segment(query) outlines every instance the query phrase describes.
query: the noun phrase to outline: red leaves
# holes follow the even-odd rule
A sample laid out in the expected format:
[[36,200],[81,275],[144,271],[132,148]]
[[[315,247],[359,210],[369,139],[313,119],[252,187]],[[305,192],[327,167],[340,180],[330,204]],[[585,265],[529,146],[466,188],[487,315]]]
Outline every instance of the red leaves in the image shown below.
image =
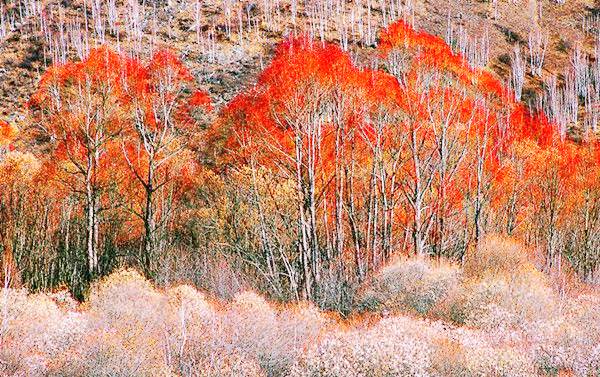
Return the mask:
[[[260,76],[256,86],[235,98],[227,107],[214,128],[224,135],[224,147],[228,152],[229,162],[245,163],[251,160],[278,171],[284,169],[293,170],[295,161],[302,160],[297,169],[314,168],[318,192],[324,193],[327,203],[334,202],[327,196],[337,175],[357,174],[351,178],[353,192],[366,192],[369,182],[364,180],[377,158],[387,159],[382,165],[391,170],[381,174],[397,174],[397,186],[406,187],[422,173],[430,174],[430,187],[420,197],[432,217],[459,214],[476,200],[480,206],[490,205],[499,211],[519,194],[514,187],[531,181],[539,185],[557,168],[563,194],[575,189],[582,180],[582,167],[594,159],[572,142],[562,142],[555,128],[544,116],[532,114],[510,94],[490,71],[472,68],[441,39],[416,30],[401,21],[380,32],[379,49],[386,61],[389,73],[379,69],[362,70],[354,66],[347,55],[336,46],[311,42],[305,38],[291,39],[278,46],[273,61]],[[410,217],[403,216],[401,225],[410,230]],[[542,192],[537,188],[528,188],[532,195]],[[308,153],[315,153],[309,162],[303,161]],[[418,173],[415,164],[428,171]],[[389,159],[399,155],[397,165]],[[398,209],[396,216],[400,217],[404,209]],[[350,164],[354,170],[345,169]]]
[[189,101],[189,105],[193,107],[203,107],[209,111],[213,110],[212,109],[211,99],[210,98],[206,92],[198,90],[199,91],[194,92],[192,96],[190,97]]
[[[306,131],[297,128],[311,127],[311,123],[318,123],[322,161],[331,156],[335,141],[332,136],[337,128],[346,134],[351,134],[359,144],[361,138],[372,138],[373,126],[366,120],[368,112],[385,107],[391,110],[402,102],[401,87],[394,77],[380,71],[361,70],[353,65],[348,55],[335,45],[314,43],[305,38],[289,39],[278,46],[274,59],[259,77],[257,86],[235,98],[227,107],[219,127],[229,127],[226,148],[243,160],[258,152],[263,163],[270,164],[276,158],[282,158],[281,153],[293,154],[295,136]],[[273,148],[264,148],[265,143]],[[353,147],[349,141],[347,148]]]
[[154,54],[150,62],[147,66],[147,70],[153,75],[155,82],[162,75],[171,75],[175,76],[176,80],[186,81],[190,82],[193,81],[193,77],[189,71],[184,65],[179,58],[174,55],[171,51],[164,50],[160,50]]
[[[106,46],[91,51],[85,60],[51,67],[43,76],[37,89],[28,104],[34,117],[51,141],[51,156],[43,165],[42,173],[59,183],[61,194],[77,196],[92,189],[98,207],[114,210],[116,219],[129,219],[133,213],[143,213],[148,191],[157,196],[151,200],[155,210],[147,216],[160,216],[161,208],[156,203],[162,195],[172,195],[169,200],[175,200],[192,187],[190,176],[194,172],[188,167],[194,158],[186,147],[191,131],[199,131],[198,112],[212,110],[209,95],[198,88],[192,75],[175,55],[167,51],[158,51],[147,64],[137,59],[116,53]],[[123,211],[116,208],[128,208]]]
[[0,148],[4,146],[8,145],[17,137],[18,133],[18,129],[13,125],[5,121],[0,120]]
[[502,83],[498,80],[488,71],[472,69],[459,54],[454,54],[450,47],[440,38],[424,32],[415,30],[403,21],[397,21],[381,32],[379,37],[380,39],[379,48],[385,58],[394,50],[406,51],[416,57],[413,59],[414,69],[427,69],[449,74],[466,87],[479,92],[482,95],[497,97],[506,101],[508,97]]

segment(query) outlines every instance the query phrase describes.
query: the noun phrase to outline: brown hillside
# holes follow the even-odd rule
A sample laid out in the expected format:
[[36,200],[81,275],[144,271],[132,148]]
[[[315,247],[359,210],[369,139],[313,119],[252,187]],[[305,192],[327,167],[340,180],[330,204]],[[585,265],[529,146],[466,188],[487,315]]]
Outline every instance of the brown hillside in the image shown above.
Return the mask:
[[[105,42],[143,55],[158,47],[167,47],[177,51],[202,83],[206,85],[217,104],[227,101],[243,86],[251,84],[276,42],[291,33],[305,33],[337,42],[348,40],[348,47],[360,56],[360,50],[371,47],[380,28],[397,18],[404,18],[429,32],[446,38],[450,20],[455,42],[466,41],[465,47],[484,52],[486,35],[489,39],[489,67],[506,80],[510,72],[510,54],[513,44],[520,43],[526,52],[529,29],[537,23],[549,37],[544,73],[560,72],[569,62],[569,53],[579,43],[583,49],[593,55],[594,33],[597,28],[598,2],[589,0],[568,0],[561,4],[556,1],[512,0],[508,1],[372,0],[314,0],[216,1],[170,0],[166,1],[86,0],[13,1],[5,0],[1,9],[0,36],[0,114],[10,119],[24,116],[24,105],[42,71],[54,61],[76,56],[79,44],[91,47]],[[525,91],[540,89],[542,81],[528,75]]]

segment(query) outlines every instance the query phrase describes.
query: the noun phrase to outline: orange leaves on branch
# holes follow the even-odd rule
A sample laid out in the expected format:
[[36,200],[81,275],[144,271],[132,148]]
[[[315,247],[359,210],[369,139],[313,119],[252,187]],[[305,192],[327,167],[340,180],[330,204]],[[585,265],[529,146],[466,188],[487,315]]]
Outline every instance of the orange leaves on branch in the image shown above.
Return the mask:
[[286,40],[277,47],[274,59],[259,77],[257,85],[249,91],[238,96],[228,105],[218,126],[229,129],[224,148],[234,153],[236,158],[246,159],[251,155],[258,153],[264,163],[269,164],[286,154],[292,154],[297,133],[309,132],[308,127],[317,127],[319,135],[320,161],[325,164],[328,156],[332,156],[335,129],[358,138],[369,138],[373,131],[367,115],[378,106],[396,106],[400,100],[400,88],[396,79],[379,71],[362,70],[353,65],[348,55],[335,45],[314,43],[305,37]]
[[18,185],[21,187],[27,187],[35,177],[40,168],[40,164],[33,154],[14,151],[6,154],[0,161],[0,188],[0,192],[13,185]]
[[11,144],[17,136],[19,132],[16,126],[8,122],[0,120],[0,152],[4,148],[8,148],[9,150],[13,149]]
[[448,73],[464,86],[487,96],[491,95],[506,101],[510,99],[501,82],[493,76],[490,72],[471,68],[460,54],[455,54],[443,39],[425,32],[416,30],[403,21],[397,21],[380,32],[379,39],[380,39],[379,48],[383,56],[387,57],[391,52],[397,49],[404,50],[414,55],[413,64],[442,73]]
[[[313,43],[305,38],[290,39],[278,46],[272,62],[264,71],[253,88],[239,95],[226,107],[213,132],[224,133],[224,148],[229,152],[230,162],[251,161],[278,171],[299,169],[300,180],[314,175],[317,193],[325,193],[326,201],[331,186],[337,184],[336,190],[342,191],[335,177],[354,174],[346,192],[378,192],[388,200],[404,189],[408,201],[417,201],[424,226],[441,218],[459,218],[458,214],[479,211],[474,217],[480,218],[490,205],[498,212],[502,206],[510,207],[513,200],[523,207],[523,193],[513,187],[521,182],[537,182],[539,188],[530,188],[528,193],[547,195],[538,184],[548,177],[548,165],[557,170],[561,196],[581,190],[581,183],[594,181],[584,177],[582,167],[594,159],[593,147],[585,146],[586,152],[574,142],[561,139],[554,126],[544,116],[530,113],[523,104],[515,102],[514,97],[490,71],[471,67],[440,38],[418,31],[399,20],[380,33],[379,47],[386,69],[358,69],[341,49],[329,44]],[[406,230],[414,227],[406,208],[395,208],[394,215]],[[363,180],[375,171],[382,188],[371,187],[373,180]],[[392,175],[395,186],[392,190],[383,180]],[[363,198],[355,198],[353,205],[361,209]],[[306,166],[316,171],[309,174],[301,172]],[[303,159],[310,153],[314,153],[308,161]]]
[[195,92],[194,92],[189,101],[189,105],[195,107],[203,107],[210,111],[213,109],[210,98],[206,92],[199,90]]
[[[90,234],[97,231],[100,211],[112,210],[117,218],[126,221],[134,213],[140,217],[155,217],[170,212],[169,208],[158,208],[157,201],[169,206],[181,196],[180,190],[189,189],[188,178],[183,173],[186,165],[193,159],[187,145],[191,134],[200,130],[199,111],[206,113],[212,109],[209,96],[197,87],[193,76],[173,52],[159,51],[147,62],[115,52],[106,46],[91,51],[84,60],[51,67],[43,76],[28,105],[39,128],[51,144],[52,158],[45,169],[62,184],[61,189],[81,198],[88,215],[95,223],[89,226]],[[160,190],[166,193],[153,197]]]

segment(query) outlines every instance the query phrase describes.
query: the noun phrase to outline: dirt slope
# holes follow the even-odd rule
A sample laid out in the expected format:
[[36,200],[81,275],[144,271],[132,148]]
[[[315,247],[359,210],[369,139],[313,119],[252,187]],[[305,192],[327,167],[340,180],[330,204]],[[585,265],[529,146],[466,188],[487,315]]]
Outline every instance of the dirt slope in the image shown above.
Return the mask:
[[[0,86],[0,117],[17,120],[25,116],[24,106],[40,75],[50,63],[70,57],[75,59],[82,44],[90,47],[105,42],[127,51],[144,56],[160,46],[177,50],[197,77],[210,91],[217,105],[225,103],[245,85],[251,85],[276,43],[286,35],[304,33],[342,44],[348,35],[348,49],[354,51],[358,62],[364,64],[360,52],[375,46],[377,30],[400,16],[429,32],[446,38],[450,22],[455,41],[468,40],[475,52],[489,44],[489,67],[505,80],[510,72],[510,54],[515,43],[519,43],[526,53],[528,35],[533,25],[539,25],[549,37],[544,74],[560,73],[569,62],[569,54],[578,43],[583,50],[593,55],[600,8],[600,1],[582,0],[566,0],[564,5],[554,0],[537,1],[521,0],[474,1],[452,0],[298,0],[216,1],[212,0],[151,1],[117,0],[76,0],[24,1],[4,0],[0,12]],[[542,81],[528,74],[525,92],[540,89]]]

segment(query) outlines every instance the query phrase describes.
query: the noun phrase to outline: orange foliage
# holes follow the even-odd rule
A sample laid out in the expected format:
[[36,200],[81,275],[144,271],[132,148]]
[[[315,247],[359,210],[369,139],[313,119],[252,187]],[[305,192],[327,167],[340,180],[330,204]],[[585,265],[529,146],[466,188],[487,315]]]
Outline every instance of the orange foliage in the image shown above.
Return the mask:
[[0,120],[0,152],[4,148],[8,147],[8,149],[13,149],[11,142],[15,139],[19,132],[16,126],[8,122]]
[[[135,215],[141,217],[146,200],[145,191],[166,189],[165,197],[176,200],[187,190],[191,189],[188,171],[193,159],[186,147],[188,133],[198,131],[197,109],[211,110],[210,97],[195,86],[193,76],[175,55],[167,51],[158,51],[147,63],[114,51],[107,47],[95,48],[83,61],[52,66],[42,77],[38,87],[28,104],[36,120],[52,142],[52,157],[43,163],[44,178],[60,182],[57,192],[85,193],[96,201],[94,207],[106,209],[129,208],[115,216],[135,225],[124,230],[128,240],[139,235],[140,226]],[[154,213],[159,216],[167,209],[155,209]]]
[[[557,200],[562,220],[581,203],[578,193],[597,188],[599,159],[595,141],[584,146],[561,138],[556,126],[541,114],[531,114],[523,104],[515,101],[514,97],[491,72],[471,67],[440,38],[415,29],[399,20],[381,32],[379,38],[379,55],[390,64],[386,69],[360,69],[353,65],[348,55],[334,45],[313,43],[305,38],[289,39],[278,46],[273,61],[260,76],[256,86],[235,98],[225,109],[216,127],[226,135],[224,145],[229,163],[254,161],[274,169],[294,169],[293,162],[311,153],[316,153],[310,163],[315,170],[317,195],[324,203],[334,200],[335,192],[343,192],[339,182],[354,174],[344,191],[367,193],[372,191],[373,182],[368,176],[382,158],[384,169],[376,174],[378,180],[389,179],[403,188],[410,206],[398,205],[394,208],[394,229],[415,229],[420,221],[434,243],[444,230],[427,225],[428,219],[451,219],[469,211],[485,211],[497,221],[531,220],[540,201]],[[400,204],[399,189],[388,183],[376,190],[388,200]],[[357,208],[370,205],[375,199],[363,195],[349,198]],[[468,216],[455,220],[454,226],[471,227]],[[411,197],[420,184],[418,180],[429,182],[423,192]],[[554,179],[557,183],[555,189],[547,185]],[[515,213],[501,220],[507,210]],[[403,62],[394,65],[398,55]],[[337,205],[326,205],[332,212]]]

